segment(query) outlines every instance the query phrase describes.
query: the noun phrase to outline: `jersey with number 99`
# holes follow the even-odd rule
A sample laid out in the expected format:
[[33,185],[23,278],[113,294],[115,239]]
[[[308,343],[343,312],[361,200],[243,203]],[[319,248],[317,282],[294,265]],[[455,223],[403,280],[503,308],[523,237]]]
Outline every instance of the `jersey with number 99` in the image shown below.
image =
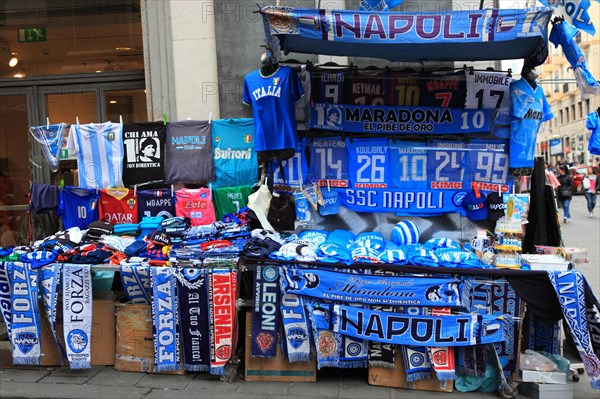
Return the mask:
[[387,139],[383,138],[374,138],[372,139],[346,139],[346,145],[348,150],[348,154],[350,181],[354,188],[388,188],[389,184],[388,173],[392,172],[389,166],[388,148]]
[[472,140],[469,144],[468,148],[467,169],[465,183],[469,183],[469,188],[471,182],[479,183],[480,189],[494,191],[498,191],[498,184],[504,187],[503,191],[507,191],[512,182],[512,178],[509,174],[509,164],[508,143],[504,140]]

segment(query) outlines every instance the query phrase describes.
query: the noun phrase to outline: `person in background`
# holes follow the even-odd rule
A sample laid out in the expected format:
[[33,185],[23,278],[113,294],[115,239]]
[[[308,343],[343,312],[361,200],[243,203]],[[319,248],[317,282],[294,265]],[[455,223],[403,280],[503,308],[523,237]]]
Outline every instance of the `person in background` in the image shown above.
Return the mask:
[[590,165],[587,169],[587,173],[584,177],[582,181],[583,186],[584,190],[584,194],[586,199],[589,213],[589,217],[592,218],[594,215],[593,211],[596,203],[596,197],[597,177],[593,170],[593,169]]
[[560,184],[558,188],[557,198],[559,202],[563,208],[564,220],[563,218],[564,223],[569,223],[571,218],[570,211],[569,207],[571,202],[573,190],[573,179],[568,170],[568,166],[561,165],[558,169],[558,180]]

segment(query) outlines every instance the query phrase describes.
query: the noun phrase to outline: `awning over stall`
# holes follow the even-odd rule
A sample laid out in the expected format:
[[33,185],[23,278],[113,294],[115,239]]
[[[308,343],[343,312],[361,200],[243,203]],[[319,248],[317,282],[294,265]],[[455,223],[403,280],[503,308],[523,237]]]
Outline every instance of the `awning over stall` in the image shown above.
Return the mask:
[[553,11],[552,8],[518,9],[491,9],[464,11],[432,12],[390,12],[374,13],[366,11],[349,10],[296,9],[288,7],[267,6],[261,9],[267,36],[267,44],[275,50],[281,49],[286,53],[293,52],[343,56],[375,57],[395,61],[413,62],[436,61],[463,61],[520,59],[543,53],[547,48],[548,24]]

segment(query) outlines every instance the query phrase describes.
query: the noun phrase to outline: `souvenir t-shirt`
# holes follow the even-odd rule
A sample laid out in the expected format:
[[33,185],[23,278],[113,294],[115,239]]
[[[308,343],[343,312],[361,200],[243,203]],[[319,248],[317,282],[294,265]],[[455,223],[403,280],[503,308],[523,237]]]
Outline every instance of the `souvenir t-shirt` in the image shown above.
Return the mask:
[[61,191],[59,197],[59,211],[65,230],[75,226],[81,229],[87,229],[89,224],[99,219],[99,206],[98,208],[99,193],[94,190],[76,187],[66,186]]
[[166,129],[164,122],[150,122],[146,123],[129,123],[123,125],[123,140],[125,155],[123,163],[123,179],[124,185],[129,186],[146,182],[164,179],[164,167],[165,159],[164,148]]
[[190,219],[193,226],[206,225],[216,221],[214,208],[213,207],[211,193],[210,189],[206,188],[194,189],[183,188],[175,191],[176,205],[176,216],[187,217]]
[[256,153],[254,146],[254,122],[252,118],[241,118],[237,119],[224,119],[212,121],[212,135],[216,181],[212,187],[223,187],[253,184],[257,182],[258,178],[258,165]]
[[170,218],[175,216],[175,203],[171,189],[165,188],[161,189],[155,189],[138,191],[138,205],[139,219],[146,217],[160,216],[166,218]]
[[123,150],[122,131],[123,125],[108,122],[100,124],[71,125],[67,146],[70,152],[77,156],[77,160],[79,179],[79,186],[83,188],[98,189],[123,186],[122,172],[124,151]]
[[243,102],[252,106],[255,128],[255,151],[291,149],[297,148],[295,103],[305,94],[297,73],[294,69],[286,66],[281,66],[271,75],[263,76],[260,70],[253,71],[244,78],[244,86]]
[[248,201],[248,197],[252,192],[251,186],[238,186],[236,187],[226,187],[214,189],[214,203],[216,216],[217,220],[221,220],[224,214],[237,213],[243,207],[247,206]]
[[100,219],[113,224],[125,224],[138,223],[138,203],[137,199],[134,195],[134,190],[123,188],[104,189],[100,191],[100,206],[99,210],[100,214]]
[[509,164],[510,168],[533,168],[534,162],[535,145],[538,132],[542,122],[548,121],[554,117],[549,104],[540,85],[533,88],[524,78],[511,82],[509,90],[510,96],[511,133],[510,138],[510,159]]
[[176,122],[168,122],[166,132],[166,159],[165,180],[171,182],[204,182],[214,180],[214,168],[212,148],[211,125],[208,121],[199,121],[187,120]]

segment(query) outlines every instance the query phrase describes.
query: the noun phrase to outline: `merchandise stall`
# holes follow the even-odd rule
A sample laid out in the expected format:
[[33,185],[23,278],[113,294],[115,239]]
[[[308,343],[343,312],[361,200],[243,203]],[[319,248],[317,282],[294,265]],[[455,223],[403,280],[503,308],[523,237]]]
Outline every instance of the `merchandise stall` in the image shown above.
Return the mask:
[[[207,372],[229,379],[245,349],[245,380],[316,381],[318,368],[365,368],[370,384],[445,392],[500,389],[507,397],[514,394],[512,382],[535,382],[552,377],[567,390],[568,363],[561,355],[561,320],[567,335],[573,339],[594,389],[600,389],[599,302],[575,264],[587,261],[584,249],[563,247],[552,191],[547,191],[542,162],[533,158],[537,128],[552,116],[533,72],[547,57],[547,38],[552,9],[455,11],[439,14],[297,9],[267,6],[260,10],[265,26],[267,51],[261,59],[261,68],[245,76],[243,101],[252,106],[254,118],[217,120],[71,125],[67,147],[78,157],[78,187],[31,186],[32,212],[58,208],[63,229],[30,242],[27,247],[3,248],[0,272],[0,301],[11,344],[7,352],[16,366],[65,361],[75,370],[107,363],[97,334],[104,335],[101,298],[93,298],[103,273],[119,273],[113,284],[124,291],[126,300],[117,300],[113,367],[118,370],[168,373]],[[422,71],[285,63],[281,56],[288,52],[383,58],[393,62],[422,62]],[[427,62],[520,59],[526,61],[521,78],[515,81],[510,71],[478,70],[467,65],[459,69],[427,70]],[[54,169],[66,129],[65,123],[30,128]],[[520,370],[523,359],[549,366],[530,373]],[[526,192],[519,184],[521,176],[532,176]]]

